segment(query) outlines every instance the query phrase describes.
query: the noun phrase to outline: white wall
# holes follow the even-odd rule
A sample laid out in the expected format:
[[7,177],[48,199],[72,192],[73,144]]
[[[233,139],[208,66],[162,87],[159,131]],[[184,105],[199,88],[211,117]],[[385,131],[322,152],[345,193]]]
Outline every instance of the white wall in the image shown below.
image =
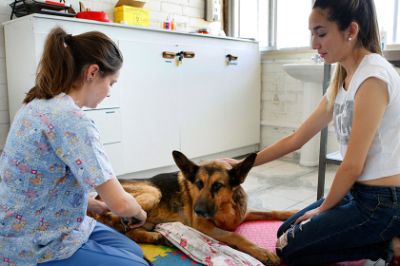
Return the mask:
[[[212,28],[222,28],[219,22],[212,24],[204,20],[205,0],[144,0],[146,9],[150,10],[150,17],[151,23],[150,27],[155,28],[160,28],[164,20],[170,15],[174,18],[177,30],[187,32],[196,31],[201,28],[214,27]],[[4,43],[4,33],[2,23],[9,20],[11,9],[9,5],[13,0],[0,0],[0,86],[0,151],[4,145],[10,123],[8,115],[8,102],[5,60]],[[107,12],[111,20],[113,19],[113,8],[118,0],[82,0],[85,7],[94,10],[101,10]],[[79,0],[69,0],[76,12],[79,11]]]
[[[3,147],[9,127],[8,106],[8,98],[6,82],[5,54],[4,49],[4,33],[3,28],[4,27],[0,26],[0,149]],[[7,5],[13,1],[7,0],[0,0],[0,23],[9,20],[11,8]]]
[[[140,0],[146,2],[144,8],[151,10],[150,17],[151,22],[149,27],[158,28],[162,27],[162,23],[170,14],[174,19],[177,31],[178,30],[190,32],[191,31],[196,31],[200,28],[206,28],[211,24],[204,20],[205,0]],[[113,8],[117,1],[118,0],[86,0],[82,1],[86,7],[92,10],[103,10],[107,12],[111,20],[113,19]],[[67,2],[71,3],[77,12],[79,11],[78,5],[79,1],[77,0],[70,0]]]

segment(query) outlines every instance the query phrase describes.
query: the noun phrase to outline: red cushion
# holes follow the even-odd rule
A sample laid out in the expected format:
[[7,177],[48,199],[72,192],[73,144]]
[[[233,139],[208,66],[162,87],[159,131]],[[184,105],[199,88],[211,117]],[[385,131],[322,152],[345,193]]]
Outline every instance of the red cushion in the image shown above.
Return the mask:
[[261,247],[262,247],[275,252],[275,245],[277,238],[276,234],[278,229],[282,223],[281,221],[252,221],[250,222],[246,222],[241,224],[235,231],[239,234],[244,236]]
[[[275,245],[277,238],[276,234],[279,227],[282,223],[281,221],[253,221],[249,222],[245,222],[238,227],[235,231],[239,234],[244,236],[261,247],[263,247],[271,251],[275,252]],[[341,266],[361,266],[365,264],[365,260],[358,260],[360,261],[344,262],[334,264],[332,265]]]

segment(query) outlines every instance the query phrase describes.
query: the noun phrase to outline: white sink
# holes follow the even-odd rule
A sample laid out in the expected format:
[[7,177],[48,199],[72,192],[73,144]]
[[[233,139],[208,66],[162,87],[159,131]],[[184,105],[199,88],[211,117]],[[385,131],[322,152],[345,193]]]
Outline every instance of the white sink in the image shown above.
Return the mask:
[[[317,83],[322,85],[324,72],[324,65],[322,64],[314,63],[316,64],[306,63],[296,63],[294,64],[285,64],[283,65],[283,69],[291,76],[296,79],[300,80],[304,82],[308,82]],[[321,90],[322,92],[322,87]]]
[[[288,74],[294,78],[302,81],[303,87],[303,119],[306,119],[314,110],[318,104],[321,99],[323,90],[322,87],[324,72],[324,65],[317,63],[296,63],[294,64],[284,64],[283,68]],[[302,147],[300,151],[300,159],[299,164],[306,166],[314,166],[318,165],[319,153],[319,139],[320,135],[318,134]]]

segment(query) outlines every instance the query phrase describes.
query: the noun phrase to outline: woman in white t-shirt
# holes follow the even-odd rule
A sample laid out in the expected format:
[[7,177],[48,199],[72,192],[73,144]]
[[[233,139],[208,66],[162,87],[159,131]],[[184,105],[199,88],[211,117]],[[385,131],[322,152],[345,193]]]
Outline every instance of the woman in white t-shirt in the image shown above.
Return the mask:
[[[400,77],[393,67],[381,56],[378,28],[373,0],[316,0],[309,18],[309,27],[312,34],[311,42],[312,46],[328,64],[337,63],[336,70],[327,93],[314,111],[295,132],[260,151],[256,159],[255,165],[267,163],[301,147],[329,123],[333,120],[341,152],[344,159],[337,171],[329,192],[326,197],[312,204],[292,217],[282,225],[278,232],[277,252],[284,262],[291,265],[317,265],[342,261],[365,259],[377,260],[381,258],[394,265],[400,261],[396,256],[400,255],[397,235],[400,235]],[[232,165],[236,160],[228,159]]]

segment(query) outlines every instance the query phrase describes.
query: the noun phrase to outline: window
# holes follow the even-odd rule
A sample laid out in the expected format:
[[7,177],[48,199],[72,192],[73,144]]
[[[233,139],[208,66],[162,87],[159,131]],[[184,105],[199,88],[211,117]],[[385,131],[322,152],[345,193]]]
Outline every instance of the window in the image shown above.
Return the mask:
[[[260,44],[260,48],[275,49],[302,47],[309,47],[310,43],[310,33],[308,29],[308,19],[312,6],[313,0],[230,0],[236,8],[236,14],[233,15],[237,26],[234,36],[245,38],[252,38],[258,40]],[[400,0],[374,0],[376,8],[379,26],[380,30],[386,32],[386,44],[400,43]]]
[[311,10],[311,6],[312,0],[233,0],[232,2],[238,6],[238,25],[237,36],[243,38],[252,38],[260,41],[260,47],[280,48],[297,47],[301,46],[305,47],[309,46],[310,36],[308,28],[308,17]]
[[257,16],[259,8],[258,7],[258,0],[247,0],[246,3],[243,1],[240,2],[239,11],[239,16],[240,20],[239,25],[239,31],[240,37],[245,38],[251,38],[258,39],[258,21]]
[[246,0],[246,2],[242,0],[239,4],[239,23],[238,36],[242,38],[249,38],[258,40],[263,47],[268,46],[268,34],[259,34],[262,33],[268,33],[269,23],[269,15],[260,15],[263,14],[269,14],[269,0]]
[[386,44],[400,43],[400,30],[398,26],[398,21],[399,9],[400,9],[398,0],[375,0],[376,11],[378,20],[378,22],[381,33],[386,32]]
[[[264,32],[268,33],[268,29],[270,24],[268,17],[269,16],[258,16],[258,27],[259,31],[257,34],[259,42],[261,47],[267,47],[269,41],[268,34],[258,34]],[[269,1],[267,0],[259,0],[259,8],[260,12],[262,12],[268,14],[270,13],[269,8]]]
[[276,40],[276,46],[278,49],[282,48],[305,47],[310,46],[310,32],[308,28],[308,21],[309,15],[311,11],[312,6],[312,2],[309,0],[277,0],[277,13],[276,17],[277,21]]

